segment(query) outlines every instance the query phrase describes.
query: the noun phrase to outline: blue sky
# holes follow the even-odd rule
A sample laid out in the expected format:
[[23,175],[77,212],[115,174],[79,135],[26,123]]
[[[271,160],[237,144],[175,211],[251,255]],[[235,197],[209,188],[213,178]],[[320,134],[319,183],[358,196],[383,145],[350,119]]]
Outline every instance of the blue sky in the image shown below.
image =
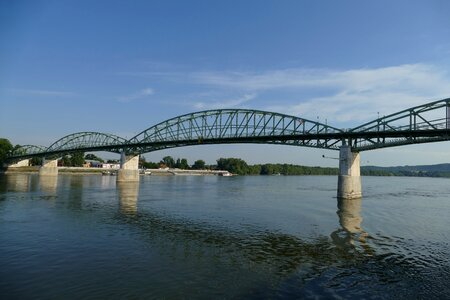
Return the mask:
[[[378,113],[386,114],[434,100],[450,97],[450,1],[113,1],[0,1],[0,136],[8,138],[15,144],[49,145],[64,135],[81,131],[106,132],[129,138],[156,123],[181,114],[213,108],[252,108],[286,113],[314,120],[318,118],[337,127],[352,127],[376,118]],[[321,159],[322,154],[333,156],[335,152],[283,146],[255,145],[223,145],[180,148],[147,154],[149,160],[159,160],[166,155],[188,158],[190,162],[202,158],[212,164],[218,157],[241,157],[252,163],[281,162],[311,165],[333,166],[335,161]],[[362,164],[395,165],[450,162],[450,142],[379,150],[363,153]]]

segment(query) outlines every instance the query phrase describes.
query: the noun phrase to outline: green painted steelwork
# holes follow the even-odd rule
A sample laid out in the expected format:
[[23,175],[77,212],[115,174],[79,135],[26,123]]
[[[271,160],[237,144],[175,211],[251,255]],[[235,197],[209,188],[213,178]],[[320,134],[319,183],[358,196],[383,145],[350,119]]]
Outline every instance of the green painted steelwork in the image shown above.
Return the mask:
[[255,143],[274,144],[279,144],[337,150],[344,144],[351,145],[353,151],[361,151],[419,143],[445,141],[450,139],[450,98],[406,109],[394,114],[382,117],[349,130],[344,130],[325,124],[293,116],[265,111],[242,109],[225,109],[201,111],[180,116],[164,121],[145,130],[129,140],[110,134],[95,132],[81,132],[68,135],[60,139],[47,148],[28,145],[20,148],[8,156],[10,161],[34,157],[41,157],[52,158],[79,151],[87,152],[102,151],[130,154],[140,154],[169,148],[207,144]]
[[83,150],[87,148],[95,148],[93,149],[101,148],[107,146],[110,152],[115,152],[120,153],[120,148],[127,143],[126,139],[120,137],[112,134],[108,134],[96,132],[80,132],[68,135],[62,138],[55,142],[47,148],[46,152],[67,151],[78,151]]
[[337,139],[331,140],[321,137],[322,134],[336,134],[343,133],[340,129],[324,124],[292,116],[264,111],[237,109],[221,109],[204,111],[187,114],[170,119],[148,128],[129,140],[129,144],[133,147],[131,151],[137,153],[145,153],[166,148],[202,144],[245,143],[261,143],[282,144],[329,149],[337,149]]
[[13,150],[12,155],[15,156],[24,155],[28,155],[32,154],[41,153],[47,149],[47,147],[34,145],[23,145]]
[[12,161],[13,160],[37,157],[44,157],[50,159],[56,158],[66,154],[68,154],[80,151],[84,152],[93,151],[107,151],[116,153],[120,153],[125,146],[126,149],[127,140],[115,135],[96,132],[80,132],[68,135],[58,140],[48,147],[33,148],[33,149],[42,151],[28,151],[24,154],[20,154],[15,152],[10,155],[8,160]]
[[425,143],[443,141],[449,140],[450,120],[450,98],[445,99],[410,108],[387,116],[382,117],[354,128],[350,130],[351,134],[351,142],[352,148],[361,151],[419,143]]
[[34,145],[23,145],[19,147],[14,149],[9,156],[11,157],[8,160],[9,163],[14,163],[23,159],[25,159],[37,156],[38,157],[42,156],[42,153],[46,151],[47,147]]

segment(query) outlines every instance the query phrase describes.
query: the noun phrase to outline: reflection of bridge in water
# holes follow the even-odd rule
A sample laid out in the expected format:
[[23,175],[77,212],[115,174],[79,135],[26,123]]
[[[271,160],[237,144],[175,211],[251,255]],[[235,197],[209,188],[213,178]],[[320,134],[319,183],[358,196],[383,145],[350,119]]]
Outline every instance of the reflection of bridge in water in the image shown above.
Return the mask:
[[[255,263],[261,266],[270,268],[278,275],[284,276],[295,272],[300,269],[306,269],[347,263],[352,265],[378,259],[373,256],[374,251],[366,241],[368,234],[363,230],[361,213],[362,205],[362,199],[338,199],[337,213],[339,224],[337,229],[330,234],[330,239],[326,236],[319,236],[312,240],[305,240],[293,235],[276,232],[259,232],[248,235],[241,231],[236,231],[215,227],[204,222],[197,223],[192,221],[174,218],[167,215],[161,216],[145,209],[138,209],[139,195],[138,183],[132,182],[123,182],[118,185],[119,210],[122,220],[134,228],[140,229],[141,234],[150,240],[163,238],[171,244],[176,243],[181,243],[186,256],[195,255],[196,259],[205,255],[207,251],[197,251],[197,247],[204,248],[208,247],[221,249],[220,256],[230,256],[230,259],[237,263]],[[176,247],[165,245],[164,252],[176,251]],[[234,261],[238,257],[246,262]]]
[[[362,225],[361,208],[362,210],[362,198],[356,199],[338,199],[337,212],[339,219],[340,228],[331,234],[332,239],[335,244],[340,247],[347,248],[349,247],[354,248],[359,243],[365,246],[365,238],[367,237],[367,233],[363,230]],[[143,212],[138,212],[139,182],[118,182],[117,185],[118,189],[119,209],[122,214],[131,217],[135,217]]]
[[81,151],[85,152],[108,151],[121,154],[121,167],[117,177],[118,181],[139,181],[138,164],[140,154],[169,148],[209,144],[234,144],[238,143],[277,144],[335,150],[340,150],[338,188],[338,198],[361,198],[360,159],[359,152],[382,148],[422,143],[436,142],[449,140],[450,128],[450,98],[445,99],[410,108],[390,115],[381,117],[357,127],[346,130],[298,117],[264,111],[241,109],[226,109],[205,111],[187,114],[170,119],[148,128],[129,140],[114,135],[95,132],[83,132],[71,134],[60,139],[48,147],[26,145],[9,154],[9,161],[14,162],[35,157],[45,158],[40,171],[41,175],[57,175],[57,158],[65,154]]
[[[212,251],[216,255],[215,259],[229,260],[234,263],[242,263],[238,259],[246,263],[256,264],[263,268],[268,266],[278,275],[285,275],[293,273],[300,268],[308,270],[315,266],[329,266],[335,264],[346,263],[353,264],[357,261],[363,261],[367,259],[358,237],[361,232],[361,199],[344,200],[340,200],[337,212],[340,228],[331,234],[331,240],[326,236],[321,236],[311,240],[304,240],[293,235],[277,232],[257,231],[250,234],[240,231],[216,227],[203,222],[198,223],[155,213],[150,210],[138,209],[139,197],[139,182],[119,182],[117,186],[117,206],[107,202],[104,207],[99,206],[103,220],[107,222],[107,216],[128,224],[134,228],[154,247],[162,247],[162,252],[170,256],[172,251],[177,251],[176,244],[182,245],[186,255],[208,255],[206,251],[198,251],[194,249],[222,249],[217,252]],[[59,177],[53,176],[51,181],[41,180],[42,176],[26,174],[9,174],[0,178],[0,194],[7,191],[20,193],[25,192],[36,193],[40,199],[51,200],[55,203],[60,202],[59,208],[70,209],[80,211],[85,210],[86,214],[95,214],[91,205],[87,205],[93,198],[83,198],[80,192],[89,186],[88,180],[81,176],[65,176],[58,179],[71,188],[58,190],[55,182]],[[114,183],[110,181],[101,189],[109,190],[113,187]],[[312,276],[317,270],[310,270]],[[113,179],[107,176],[107,180]],[[162,238],[165,242],[161,243]]]

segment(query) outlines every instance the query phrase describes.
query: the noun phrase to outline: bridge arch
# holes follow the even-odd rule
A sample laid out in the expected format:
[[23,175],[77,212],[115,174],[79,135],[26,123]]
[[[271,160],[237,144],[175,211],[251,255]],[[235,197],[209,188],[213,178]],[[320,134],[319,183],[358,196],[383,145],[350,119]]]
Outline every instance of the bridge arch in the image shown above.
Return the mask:
[[239,143],[258,143],[283,144],[330,149],[338,149],[337,140],[324,140],[316,136],[324,133],[335,134],[342,133],[340,129],[322,123],[284,114],[270,112],[258,110],[240,109],[219,109],[217,110],[209,110],[191,113],[172,118],[150,127],[136,135],[128,141],[129,145],[134,153],[143,153],[168,148],[202,144]]
[[116,153],[120,153],[122,148],[126,145],[127,141],[125,139],[115,135],[97,132],[78,132],[65,136],[60,139],[56,141],[47,148],[45,152],[50,153],[65,153],[73,151],[107,151]]
[[35,145],[23,145],[13,150],[11,156],[23,156],[37,154],[43,152],[47,149],[47,147]]
[[23,145],[21,146],[16,148],[8,155],[10,164],[12,162],[30,158],[37,156],[38,156],[46,151],[47,147],[35,145]]

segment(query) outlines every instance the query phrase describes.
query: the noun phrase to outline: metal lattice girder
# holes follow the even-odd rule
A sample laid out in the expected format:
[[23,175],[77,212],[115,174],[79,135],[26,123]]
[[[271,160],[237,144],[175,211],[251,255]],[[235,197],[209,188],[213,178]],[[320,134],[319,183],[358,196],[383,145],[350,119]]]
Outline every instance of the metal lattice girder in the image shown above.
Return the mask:
[[24,145],[17,148],[12,152],[12,156],[22,156],[26,155],[35,154],[43,152],[47,149],[47,147],[34,145]]
[[23,145],[13,150],[11,154],[8,156],[11,158],[10,161],[17,161],[23,159],[32,158],[30,157],[38,156],[43,153],[44,153],[47,148],[48,147],[33,145]]
[[425,143],[449,140],[450,120],[450,98],[445,99],[410,108],[387,116],[382,117],[352,129],[347,134],[352,141],[352,147],[359,151],[369,150],[417,143]]
[[21,147],[8,156],[8,160],[18,160],[37,156],[46,157],[56,157],[67,153],[79,151],[108,151],[118,153],[122,151],[128,154],[137,154],[176,147],[205,144],[255,143],[280,144],[337,150],[343,143],[347,143],[351,146],[353,151],[360,151],[418,143],[424,143],[450,140],[450,98],[414,107],[383,117],[346,131],[324,124],[293,116],[257,110],[235,109],[210,110],[187,114],[170,119],[148,128],[129,140],[110,134],[94,132],[83,132],[71,134],[60,139],[47,148],[29,145]]
[[329,139],[327,134],[340,134],[341,130],[328,125],[292,116],[270,112],[254,110],[236,109],[221,109],[204,111],[187,114],[170,119],[148,128],[129,140],[129,146],[133,148],[132,152],[143,153],[163,149],[169,147],[174,147],[201,144],[240,143],[261,143],[284,144],[331,149],[337,149],[336,139]]
[[76,151],[107,151],[111,152],[120,153],[122,148],[125,147],[127,142],[126,139],[119,137],[115,135],[96,132],[80,132],[78,133],[70,134],[58,140],[51,145],[46,149],[46,154],[51,154],[68,153]]

